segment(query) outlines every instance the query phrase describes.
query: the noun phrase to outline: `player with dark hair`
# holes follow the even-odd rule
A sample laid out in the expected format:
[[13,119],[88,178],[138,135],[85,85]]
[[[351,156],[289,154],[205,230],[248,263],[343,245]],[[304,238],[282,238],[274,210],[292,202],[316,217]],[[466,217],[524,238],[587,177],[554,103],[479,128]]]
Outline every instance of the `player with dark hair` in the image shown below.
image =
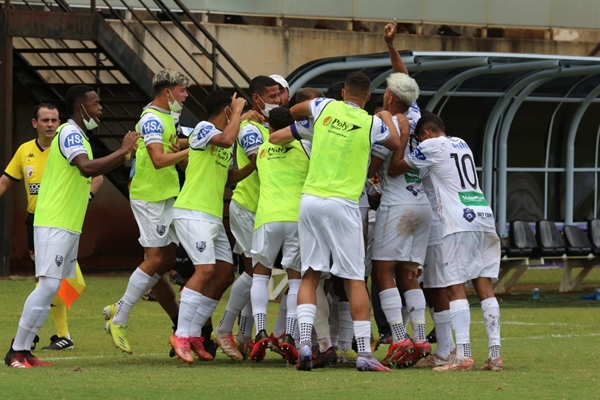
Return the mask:
[[446,136],[444,124],[440,117],[430,112],[424,112],[414,130],[420,142],[413,152],[404,158],[390,164],[390,175],[403,173],[416,168],[425,168],[430,172],[437,199],[439,217],[443,224],[442,254],[444,266],[444,275],[449,304],[452,327],[455,333],[457,349],[455,353],[450,354],[448,362],[434,368],[435,371],[474,370],[475,366],[470,347],[470,311],[465,292],[465,282],[471,280],[480,300],[485,328],[488,337],[489,357],[481,369],[493,371],[503,371],[503,363],[500,357],[500,309],[492,288],[492,280],[498,277],[500,262],[500,241],[496,233],[494,216],[480,188],[472,153],[467,143],[458,137]]
[[[252,348],[252,329],[254,324],[250,300],[250,290],[252,283],[252,263],[251,259],[252,237],[254,231],[255,215],[258,206],[259,182],[257,173],[253,172],[249,177],[238,184],[233,192],[229,210],[231,231],[236,240],[234,253],[240,254],[244,265],[244,271],[233,284],[225,312],[215,333],[216,339],[223,352],[233,359],[247,358]],[[235,156],[239,169],[250,163],[250,157],[255,155],[260,145],[268,139],[268,123],[262,124],[252,121],[241,121]],[[278,82],[267,76],[258,76],[251,80],[249,89],[252,100],[252,110],[262,113],[268,122],[270,111],[280,106],[279,87]],[[241,352],[236,346],[232,331],[236,318],[240,314],[238,342]]]
[[[287,143],[293,138],[312,140],[311,160],[308,173],[302,192],[299,217],[299,231],[302,268],[302,282],[299,290],[297,312],[300,331],[300,347],[297,370],[312,370],[311,336],[316,312],[316,289],[323,274],[331,273],[344,279],[348,289],[355,336],[359,355],[356,366],[359,371],[390,371],[373,357],[370,346],[371,329],[369,300],[364,280],[365,273],[363,233],[358,201],[363,190],[371,148],[374,143],[379,142],[394,150],[398,148],[399,138],[388,112],[382,112],[380,117],[370,116],[362,109],[370,97],[370,80],[364,73],[354,72],[347,76],[342,94],[344,101],[321,98],[298,104],[290,109],[297,120],[310,116],[315,118],[314,130],[312,134],[292,132],[292,138],[286,133],[270,136],[270,142],[276,144]],[[334,263],[330,267],[330,256]]]
[[188,165],[186,169],[186,179],[180,194],[174,204],[173,221],[176,233],[195,267],[195,272],[186,283],[181,293],[180,311],[176,332],[170,337],[170,342],[179,358],[186,362],[193,362],[192,351],[203,360],[210,361],[213,357],[204,349],[201,329],[214,311],[223,293],[233,282],[233,261],[229,242],[222,222],[223,210],[223,197],[226,186],[232,185],[244,179],[254,171],[254,165],[252,161],[239,170],[232,170],[232,147],[239,133],[241,112],[246,103],[245,99],[232,96],[223,91],[212,91],[205,100],[205,108],[209,116],[208,121],[201,121],[189,136],[190,152]]
[[141,134],[132,131],[125,135],[120,149],[102,158],[93,159],[91,147],[86,132],[97,127],[102,110],[97,93],[89,86],[79,85],[71,88],[66,95],[66,107],[70,112],[70,119],[57,129],[56,135],[51,144],[43,179],[40,185],[34,221],[34,240],[36,252],[36,276],[39,280],[37,286],[26,300],[13,344],[5,358],[5,364],[17,368],[26,368],[51,365],[30,354],[33,340],[49,314],[52,300],[59,289],[62,278],[74,278],[78,246],[82,226],[90,196],[91,177],[101,175],[115,168],[128,159],[136,141]]

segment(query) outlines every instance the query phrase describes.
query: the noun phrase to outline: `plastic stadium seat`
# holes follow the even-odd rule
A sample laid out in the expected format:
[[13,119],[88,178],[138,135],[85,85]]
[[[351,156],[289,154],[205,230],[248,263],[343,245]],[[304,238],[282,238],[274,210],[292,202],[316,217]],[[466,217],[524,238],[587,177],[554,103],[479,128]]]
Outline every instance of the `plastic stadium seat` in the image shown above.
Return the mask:
[[589,221],[588,222],[588,237],[590,241],[592,248],[592,253],[596,255],[600,256],[600,219],[594,219]]
[[541,220],[536,223],[536,236],[540,251],[541,256],[558,257],[563,255],[566,251],[559,231],[554,222],[546,220]]
[[507,252],[508,257],[530,257],[536,255],[538,252],[538,245],[535,237],[527,221],[514,221],[510,223],[509,245]]
[[580,229],[576,226],[564,226],[564,233],[566,240],[566,247],[567,255],[572,256],[586,256],[591,253],[592,250],[590,242],[584,231]]

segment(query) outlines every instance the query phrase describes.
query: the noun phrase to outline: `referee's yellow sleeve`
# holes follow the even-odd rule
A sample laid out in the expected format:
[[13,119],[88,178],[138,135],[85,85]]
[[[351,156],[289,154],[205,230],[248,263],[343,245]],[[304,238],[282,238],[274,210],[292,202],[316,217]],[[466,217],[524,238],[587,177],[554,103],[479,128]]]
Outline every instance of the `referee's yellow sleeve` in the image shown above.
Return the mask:
[[22,158],[21,155],[24,146],[20,146],[10,162],[6,168],[4,172],[8,177],[18,181],[22,180],[23,178]]

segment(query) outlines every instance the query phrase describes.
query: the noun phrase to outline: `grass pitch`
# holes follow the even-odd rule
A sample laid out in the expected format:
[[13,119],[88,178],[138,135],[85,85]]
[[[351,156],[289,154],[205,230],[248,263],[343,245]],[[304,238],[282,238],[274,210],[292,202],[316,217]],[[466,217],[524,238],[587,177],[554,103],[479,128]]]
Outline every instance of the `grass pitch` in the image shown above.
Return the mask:
[[[395,370],[390,373],[359,373],[351,365],[340,365],[305,373],[288,367],[276,353],[268,353],[265,361],[257,364],[232,361],[219,351],[214,361],[189,365],[168,357],[171,322],[157,303],[140,301],[131,314],[128,333],[134,355],[127,355],[117,350],[103,329],[104,323],[101,311],[104,306],[119,299],[125,289],[128,276],[86,276],[88,290],[77,300],[69,314],[69,324],[76,348],[59,352],[35,351],[38,358],[55,363],[53,367],[18,370],[6,367],[0,369],[0,398],[55,399],[61,398],[158,399],[182,398],[241,399],[374,399],[407,396],[411,398],[480,399],[598,399],[600,386],[600,301],[580,299],[583,294],[591,294],[600,284],[600,269],[594,269],[577,293],[557,294],[562,270],[530,270],[523,277],[516,291],[500,298],[502,329],[502,355],[506,370],[500,374],[484,371],[441,373],[417,369]],[[33,278],[16,278],[0,280],[2,312],[0,316],[0,341],[5,352],[15,332],[24,301],[34,286]],[[475,361],[480,367],[487,357],[487,343],[479,303],[474,296],[470,296],[472,319],[471,338]],[[50,317],[40,332],[40,348],[49,343],[49,337],[56,332]],[[278,303],[269,303],[269,331],[274,324]],[[215,324],[224,313],[225,298],[215,312]],[[541,288],[541,300],[530,299],[533,286]],[[382,345],[375,355],[381,360],[388,348]]]

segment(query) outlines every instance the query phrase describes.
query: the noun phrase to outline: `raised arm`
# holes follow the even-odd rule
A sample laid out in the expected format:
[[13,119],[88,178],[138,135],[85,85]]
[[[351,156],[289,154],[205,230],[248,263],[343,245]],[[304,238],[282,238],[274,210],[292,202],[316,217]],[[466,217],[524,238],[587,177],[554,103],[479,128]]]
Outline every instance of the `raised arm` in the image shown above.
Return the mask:
[[222,132],[222,134],[216,135],[210,139],[210,143],[219,147],[228,148],[232,146],[238,136],[240,127],[241,118],[241,114],[246,103],[246,100],[242,97],[237,99],[237,95],[235,92],[232,97],[232,104],[231,108],[233,113],[229,122]]
[[140,138],[141,134],[137,132],[129,131],[123,139],[121,148],[110,154],[104,157],[92,160],[91,161],[86,153],[80,154],[74,158],[72,162],[79,170],[84,177],[91,177],[105,174],[129,159],[130,154],[134,147],[136,141]]
[[393,23],[387,24],[384,29],[384,41],[386,42],[390,56],[391,61],[394,72],[398,72],[403,73],[408,75],[408,71],[401,57],[395,47],[393,43],[395,36],[397,28],[397,22],[395,17]]
[[289,126],[287,127],[279,130],[270,134],[269,137],[269,142],[273,144],[278,144],[278,145],[292,142],[295,138],[292,133],[291,129]]
[[388,169],[388,175],[393,177],[398,176],[412,169],[404,160],[404,157],[407,143],[410,136],[410,127],[409,122],[407,118],[404,114],[398,114],[397,117],[398,123],[400,130],[400,144],[398,149],[394,153]]
[[298,121],[302,119],[313,115],[310,109],[310,102],[313,100],[307,100],[305,101],[297,104],[293,106],[290,110],[291,113],[295,120]]

